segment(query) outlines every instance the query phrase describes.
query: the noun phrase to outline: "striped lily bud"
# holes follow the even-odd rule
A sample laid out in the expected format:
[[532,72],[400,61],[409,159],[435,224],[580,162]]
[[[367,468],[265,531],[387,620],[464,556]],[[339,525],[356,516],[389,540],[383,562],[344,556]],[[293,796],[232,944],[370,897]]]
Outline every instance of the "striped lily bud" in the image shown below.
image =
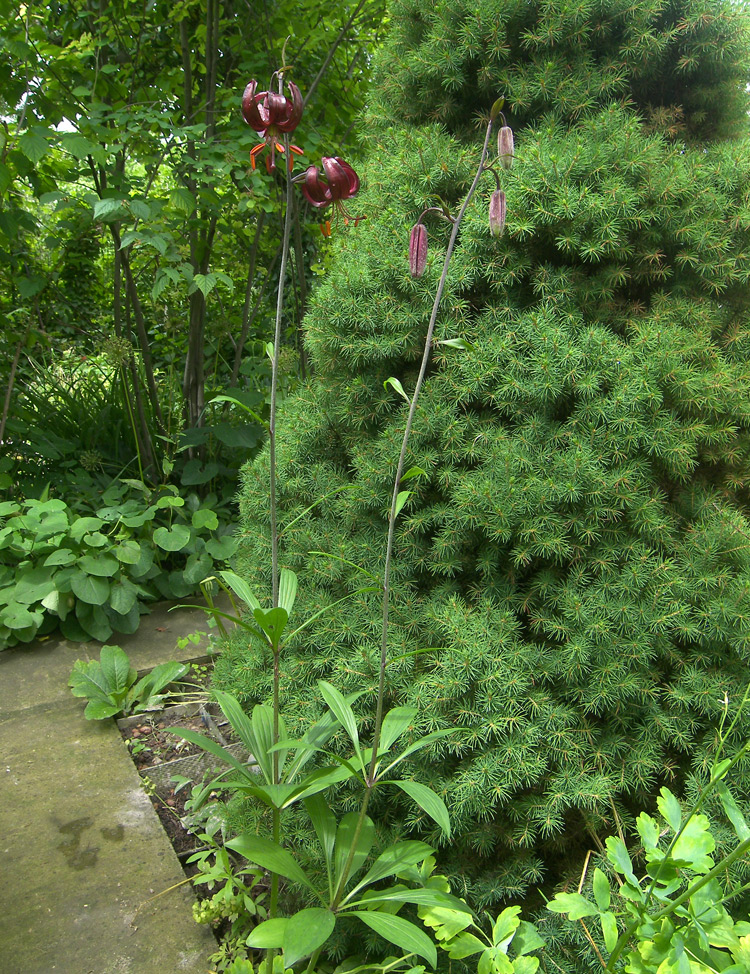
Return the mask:
[[499,129],[497,141],[499,161],[504,169],[508,170],[512,167],[514,155],[514,138],[512,129],[509,126],[505,125]]
[[428,243],[426,227],[420,222],[413,227],[410,234],[409,253],[409,265],[412,278],[418,278],[422,276],[426,268],[427,250]]
[[491,196],[489,208],[489,219],[490,231],[493,237],[498,238],[502,236],[504,229],[506,217],[506,197],[504,192],[497,190]]

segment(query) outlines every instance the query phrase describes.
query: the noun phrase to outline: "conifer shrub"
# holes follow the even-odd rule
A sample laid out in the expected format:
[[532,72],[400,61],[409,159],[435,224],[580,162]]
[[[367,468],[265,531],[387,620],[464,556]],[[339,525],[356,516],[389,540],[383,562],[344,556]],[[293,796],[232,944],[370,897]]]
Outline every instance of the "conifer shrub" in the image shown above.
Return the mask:
[[[612,832],[615,819],[708,765],[725,693],[738,700],[747,681],[750,650],[750,522],[747,517],[750,409],[750,176],[746,82],[750,33],[744,7],[722,0],[629,3],[402,0],[394,5],[390,40],[380,57],[369,126],[371,142],[358,209],[368,221],[339,235],[336,259],[306,318],[307,342],[316,377],[286,407],[277,430],[282,562],[300,576],[299,612],[311,614],[364,584],[358,565],[377,576],[382,567],[387,508],[407,407],[384,381],[392,375],[412,389],[448,234],[441,222],[430,223],[427,267],[419,280],[409,276],[408,232],[425,207],[459,202],[476,168],[481,124],[498,94],[515,133],[517,159],[502,180],[508,220],[499,240],[489,233],[487,209],[495,184],[489,175],[463,223],[438,321],[437,340],[464,338],[467,349],[438,344],[417,413],[407,464],[424,469],[401,516],[392,576],[389,701],[419,706],[421,730],[461,728],[426,751],[416,774],[446,797],[456,834],[443,863],[477,906],[521,894]],[[306,722],[321,676],[345,691],[364,689],[358,705],[366,716],[378,672],[380,603],[377,592],[340,603],[311,626],[282,660],[286,723]],[[267,455],[245,470],[241,501],[244,532],[241,569],[258,592],[269,589]],[[249,702],[267,697],[272,673],[262,650],[237,638],[218,665],[219,683]],[[374,810],[383,825],[442,842],[429,821],[395,802]]]

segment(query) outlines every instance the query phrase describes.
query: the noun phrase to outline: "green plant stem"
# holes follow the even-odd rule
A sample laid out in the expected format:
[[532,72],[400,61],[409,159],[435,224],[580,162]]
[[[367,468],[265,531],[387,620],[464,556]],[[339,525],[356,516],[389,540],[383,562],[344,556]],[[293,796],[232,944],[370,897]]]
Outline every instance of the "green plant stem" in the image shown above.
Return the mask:
[[339,883],[330,906],[331,911],[335,912],[339,905],[345,890],[352,864],[356,851],[359,839],[364,823],[369,802],[371,795],[374,790],[374,784],[368,784],[365,789],[353,837],[350,844],[349,853],[343,869],[341,875]]
[[[697,892],[722,873],[738,859],[745,855],[750,848],[750,838],[742,842],[728,855],[712,869],[697,881],[693,883],[678,897],[658,912],[649,918],[654,923],[669,915],[686,902]],[[643,922],[643,918],[635,918],[621,935],[610,956],[605,969],[609,971],[614,970],[614,965],[636,929]]]
[[384,568],[380,668],[375,723],[373,735],[373,747],[369,773],[370,781],[374,779],[377,761],[380,733],[383,716],[385,677],[387,661],[390,583],[390,575],[396,519],[396,510],[401,478],[403,473],[408,443],[417,405],[417,401],[424,381],[432,347],[434,330],[451,259],[461,222],[482,176],[493,124],[492,119],[488,124],[479,165],[476,174],[455,220],[448,244],[441,276],[434,301],[426,337],[420,371],[410,405],[395,477],[390,510],[385,563]]
[[[270,503],[272,579],[272,607],[277,608],[279,604],[279,538],[277,528],[276,467],[276,416],[278,376],[278,365],[280,353],[282,317],[285,279],[291,233],[291,224],[293,204],[292,195],[293,188],[288,163],[290,151],[290,143],[289,134],[284,134],[284,166],[286,177],[286,206],[279,277],[273,351],[269,431]],[[273,695],[273,744],[279,743],[279,668],[277,651],[274,655]],[[279,752],[273,752],[273,782],[279,784]],[[283,77],[280,73],[279,88],[281,94],[283,87]]]

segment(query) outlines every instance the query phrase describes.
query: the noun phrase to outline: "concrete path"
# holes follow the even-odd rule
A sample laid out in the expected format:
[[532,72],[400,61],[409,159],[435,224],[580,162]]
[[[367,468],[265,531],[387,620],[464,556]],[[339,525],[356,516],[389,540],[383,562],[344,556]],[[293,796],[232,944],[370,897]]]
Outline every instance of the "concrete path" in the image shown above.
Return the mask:
[[[83,716],[85,701],[71,696],[67,684],[73,664],[77,658],[99,658],[99,643],[79,644],[54,638],[0,653],[0,970],[4,974],[206,974],[211,969],[208,959],[217,946],[209,930],[192,920],[193,895],[189,883],[157,896],[184,879],[180,864],[143,789],[114,721],[87,721]],[[170,659],[193,659],[205,654],[205,643],[177,651],[177,637],[208,628],[205,613],[181,609],[168,613],[162,605],[143,618],[138,634],[110,639],[128,651],[134,668],[141,670]]]

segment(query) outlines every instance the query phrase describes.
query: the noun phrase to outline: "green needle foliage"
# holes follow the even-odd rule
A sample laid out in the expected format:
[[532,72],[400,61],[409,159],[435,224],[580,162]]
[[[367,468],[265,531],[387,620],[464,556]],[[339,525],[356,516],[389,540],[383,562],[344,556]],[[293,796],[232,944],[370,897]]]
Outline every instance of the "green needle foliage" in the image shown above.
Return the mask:
[[[299,575],[298,610],[311,614],[363,585],[357,566],[379,574],[391,484],[407,410],[388,378],[412,391],[449,230],[438,218],[430,223],[426,273],[412,280],[407,259],[409,230],[424,208],[460,202],[473,176],[490,107],[500,94],[515,134],[516,160],[500,181],[507,198],[507,223],[500,239],[490,236],[486,210],[496,182],[486,176],[462,226],[437,324],[436,341],[465,340],[466,348],[438,344],[417,411],[406,466],[421,468],[399,518],[392,575],[387,704],[417,706],[414,734],[460,727],[422,752],[416,776],[446,798],[454,831],[443,865],[480,907],[519,894],[614,830],[614,808],[625,818],[666,784],[707,768],[724,697],[739,700],[748,676],[750,525],[747,518],[749,395],[750,163],[746,82],[750,35],[745,5],[719,0],[536,3],[511,0],[403,2],[394,4],[390,40],[379,57],[363,191],[356,206],[368,221],[339,235],[337,257],[305,320],[314,375],[280,422],[277,457],[282,562]],[[321,677],[347,693],[365,690],[356,706],[365,719],[378,681],[379,595],[363,593],[324,614],[288,645],[281,663],[286,723],[305,723]],[[244,571],[255,590],[269,590],[267,454],[246,470],[241,502],[245,526]],[[249,702],[270,693],[269,654],[237,641],[220,664],[222,684]],[[371,812],[386,826],[410,830],[438,847],[444,841],[432,821],[395,797]],[[745,717],[735,729],[740,740],[749,728]]]

